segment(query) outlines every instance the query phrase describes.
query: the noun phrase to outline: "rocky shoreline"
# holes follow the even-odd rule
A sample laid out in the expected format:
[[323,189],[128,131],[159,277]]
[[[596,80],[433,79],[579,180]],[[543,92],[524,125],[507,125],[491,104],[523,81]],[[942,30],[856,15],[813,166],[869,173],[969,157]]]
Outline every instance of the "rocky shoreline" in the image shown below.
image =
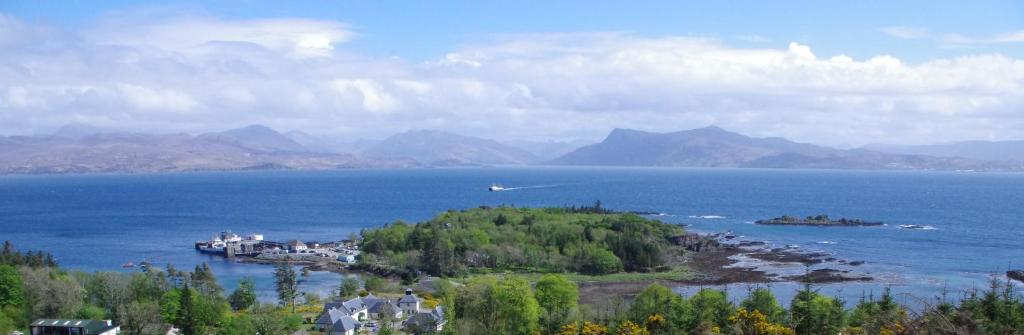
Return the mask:
[[[851,268],[864,264],[864,262],[839,259],[830,254],[821,252],[805,251],[795,248],[772,248],[767,243],[759,241],[731,241],[735,238],[725,234],[689,234],[675,238],[675,243],[690,255],[684,264],[699,275],[692,278],[681,278],[677,280],[650,280],[610,282],[580,282],[581,297],[597,302],[615,296],[631,297],[652,283],[658,283],[668,286],[711,286],[735,284],[762,284],[784,282],[823,284],[874,280],[871,276],[856,272]],[[786,267],[790,271],[778,271]]]

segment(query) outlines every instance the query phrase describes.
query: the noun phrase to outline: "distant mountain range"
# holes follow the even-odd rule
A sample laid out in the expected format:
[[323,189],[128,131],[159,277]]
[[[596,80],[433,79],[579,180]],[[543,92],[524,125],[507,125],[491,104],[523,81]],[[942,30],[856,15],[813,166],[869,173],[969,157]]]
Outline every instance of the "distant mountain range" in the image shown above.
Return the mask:
[[864,147],[865,149],[890,153],[924,155],[943,157],[958,157],[983,161],[1024,161],[1024,140],[1016,141],[969,141],[930,145],[869,145]]
[[433,130],[416,130],[396,134],[386,139],[362,152],[367,157],[392,159],[399,158],[410,158],[423,164],[434,166],[498,165],[521,165],[533,163],[539,161],[538,157],[525,150],[500,143],[496,141]]
[[73,173],[136,173],[226,170],[283,169],[317,170],[350,168],[381,168],[511,165],[543,164],[548,165],[799,168],[850,169],[981,170],[1024,171],[1023,142],[970,142],[931,146],[871,146],[859,149],[845,150],[794,142],[781,138],[753,138],[716,127],[709,127],[670,133],[656,133],[616,128],[601,143],[515,141],[504,143],[492,140],[433,130],[418,130],[403,132],[382,140],[337,140],[294,131],[283,134],[268,127],[256,125],[231,130],[194,135],[184,134],[147,134],[104,131],[87,125],[70,125],[50,136],[0,136],[0,174]]
[[368,159],[351,155],[313,152],[306,151],[302,146],[273,130],[262,126],[251,126],[217,133],[209,133],[196,136],[184,134],[156,135],[152,134],[61,131],[52,136],[22,136],[0,137],[0,174],[89,173],[134,173],[270,169],[298,169],[315,170],[349,168],[408,167],[417,165],[412,161]]
[[556,165],[703,167],[802,168],[847,169],[968,170],[1020,170],[1023,164],[1010,162],[993,163],[976,161],[963,158],[885,153],[866,149],[844,150],[794,142],[781,138],[752,138],[713,126],[691,130],[669,133],[656,133],[624,129],[614,129],[603,142],[580,148],[550,162]]

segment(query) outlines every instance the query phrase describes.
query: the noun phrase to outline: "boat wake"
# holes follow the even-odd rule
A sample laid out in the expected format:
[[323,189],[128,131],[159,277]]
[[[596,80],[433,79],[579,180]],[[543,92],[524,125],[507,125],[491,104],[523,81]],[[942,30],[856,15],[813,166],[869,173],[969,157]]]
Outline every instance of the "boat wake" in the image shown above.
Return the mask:
[[507,187],[502,190],[504,191],[522,190],[529,189],[534,189],[549,188],[556,187],[564,185],[565,184],[550,184],[546,185],[537,185],[531,186],[511,187]]
[[838,244],[838,243],[834,241],[830,241],[826,240],[825,241],[821,241],[815,242],[819,244],[824,244],[831,245]]
[[937,230],[938,228],[928,225],[927,225],[926,225],[904,224],[906,225],[899,225],[899,227],[903,229],[916,230]]

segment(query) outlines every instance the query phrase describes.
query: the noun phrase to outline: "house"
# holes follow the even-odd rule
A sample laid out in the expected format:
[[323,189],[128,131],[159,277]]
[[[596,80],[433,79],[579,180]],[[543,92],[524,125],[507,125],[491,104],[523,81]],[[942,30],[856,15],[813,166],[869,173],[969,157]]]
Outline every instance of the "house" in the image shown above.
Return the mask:
[[332,310],[339,310],[354,319],[359,320],[364,320],[368,318],[368,306],[361,300],[363,299],[357,297],[343,302],[329,302],[325,304],[320,315],[325,315]]
[[346,313],[344,309],[335,308],[327,309],[316,322],[316,329],[321,332],[327,335],[354,335],[356,330],[360,325],[360,323],[350,315]]
[[71,319],[38,319],[30,324],[30,335],[64,335],[68,334],[83,335],[116,335],[120,333],[120,327],[113,325],[110,320],[93,320]]
[[384,320],[400,319],[404,314],[403,310],[390,300],[377,297],[370,294],[364,297],[358,297],[342,302],[331,302],[325,303],[320,316],[316,322],[316,329],[329,335],[351,335],[362,326],[362,322],[369,319]]
[[307,245],[301,241],[297,240],[289,240],[291,241],[287,241],[285,245],[288,250],[295,251],[299,251],[308,249]]
[[389,300],[383,300],[371,306],[368,310],[370,317],[377,320],[394,320],[401,319],[404,315],[402,310]]
[[419,312],[420,305],[420,301],[418,297],[414,294],[411,288],[407,288],[403,297],[398,300],[398,306],[404,314],[414,316]]
[[441,331],[445,325],[447,320],[446,320],[443,308],[440,306],[436,306],[433,310],[417,313],[404,322],[403,325],[407,332],[414,334],[432,334]]

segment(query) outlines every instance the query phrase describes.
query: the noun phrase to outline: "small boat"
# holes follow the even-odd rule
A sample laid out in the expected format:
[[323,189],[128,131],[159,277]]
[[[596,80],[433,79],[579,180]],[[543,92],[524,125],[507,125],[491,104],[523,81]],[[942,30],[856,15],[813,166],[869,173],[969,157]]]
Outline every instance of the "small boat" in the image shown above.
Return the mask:
[[505,189],[504,187],[498,184],[493,184],[487,189],[492,192],[504,191]]
[[135,266],[133,262],[130,261],[122,265],[122,268],[134,268]]

